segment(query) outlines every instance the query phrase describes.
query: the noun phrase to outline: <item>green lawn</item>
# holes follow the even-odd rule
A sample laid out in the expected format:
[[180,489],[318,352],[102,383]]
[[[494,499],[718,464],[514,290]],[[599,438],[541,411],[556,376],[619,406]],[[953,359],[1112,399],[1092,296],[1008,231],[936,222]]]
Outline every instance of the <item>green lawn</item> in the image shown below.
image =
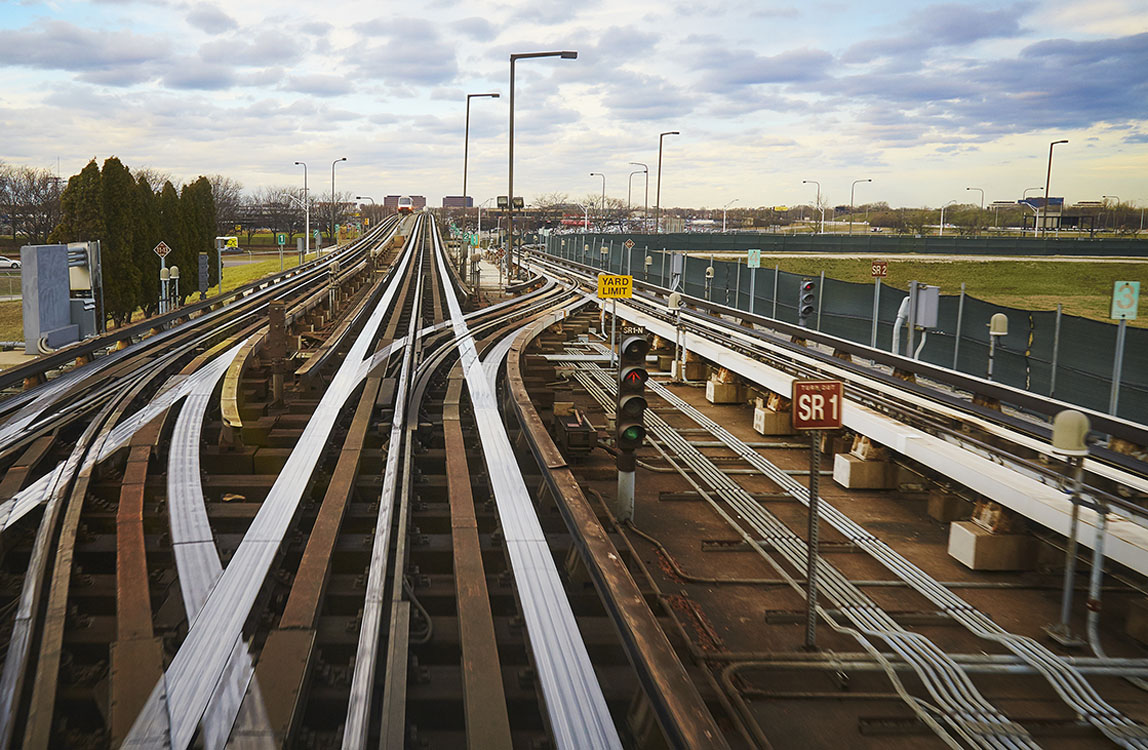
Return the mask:
[[[969,260],[941,261],[902,260],[890,255],[888,259],[889,275],[881,283],[907,292],[910,280],[941,287],[942,294],[958,294],[962,282],[966,284],[966,294],[989,302],[1027,310],[1054,310],[1058,302],[1063,304],[1065,313],[1100,320],[1108,320],[1113,282],[1118,280],[1141,281],[1148,296],[1148,264],[1137,263],[1050,262]],[[777,265],[782,271],[815,275],[824,270],[827,277],[853,282],[872,283],[870,260],[822,258],[771,258],[762,253],[762,271]],[[1140,319],[1129,324],[1148,327],[1148,300],[1141,300]]]

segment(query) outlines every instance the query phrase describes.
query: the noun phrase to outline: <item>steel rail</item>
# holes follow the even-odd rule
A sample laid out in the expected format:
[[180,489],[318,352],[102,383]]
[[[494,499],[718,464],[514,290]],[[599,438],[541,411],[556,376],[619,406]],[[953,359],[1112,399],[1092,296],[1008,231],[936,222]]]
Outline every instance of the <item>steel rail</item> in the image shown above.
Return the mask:
[[351,393],[366,376],[369,363],[364,357],[384,317],[390,313],[400,277],[411,265],[410,243],[388,276],[388,288],[339,369],[219,581],[215,585],[167,669],[163,680],[156,685],[123,746],[128,747],[150,747],[164,742],[179,750],[187,747],[225,669],[234,643],[241,638],[242,627],[263,585],[335,421]]
[[[204,379],[188,394],[180,410],[170,441],[167,476],[167,502],[173,556],[187,620],[193,621],[223,570],[208,516],[201,478],[200,446],[203,422],[209,402],[218,382]],[[243,734],[245,746],[274,747],[269,723],[258,684],[253,679],[252,660],[245,644],[241,641],[235,644],[220,686],[205,712],[201,725],[203,744],[207,750],[219,750],[226,745],[234,727]],[[251,697],[244,701],[245,692]]]
[[[226,305],[228,300],[236,301],[271,284],[326,267],[332,259],[356,254],[361,245],[368,244],[376,234],[386,231],[392,224],[388,221],[345,248],[292,268],[252,282],[233,290],[182,307],[169,313],[151,317],[96,338],[84,341],[38,358],[34,361],[0,373],[0,392],[19,384],[25,379],[60,367],[78,358],[90,356],[113,346],[120,341],[142,335],[154,328],[163,327],[195,313],[213,311],[218,306]],[[26,392],[15,398],[31,400],[32,396]],[[115,352],[108,358],[121,353]]]
[[[482,444],[484,456],[523,613],[528,636],[556,746],[562,750],[573,748],[621,748],[621,743],[577,625],[521,473],[506,468],[518,466],[501,418],[496,399],[452,288],[446,296],[455,335],[459,342],[460,358]],[[444,254],[435,231],[435,259],[445,274]]]
[[[857,357],[873,361],[941,383],[965,392],[974,393],[1018,406],[1049,417],[1066,408],[1077,409],[1087,414],[1095,431],[1116,436],[1142,446],[1148,445],[1148,426],[1006,385],[892,353],[781,321],[683,294],[682,304],[711,311],[716,316],[727,316],[770,329],[784,336],[808,340]],[[586,277],[597,276],[598,269],[555,256],[544,255],[545,259],[553,265],[580,272]],[[633,286],[663,299],[670,291],[636,278]],[[751,336],[763,332],[746,330]]]
[[[416,285],[411,298],[411,312],[395,395],[394,415],[386,451],[386,458],[367,574],[367,579],[342,742],[343,750],[363,750],[367,744],[375,682],[375,669],[379,659],[379,638],[385,601],[386,572],[399,484],[400,460],[403,456],[406,411],[409,407],[408,392],[420,328],[424,273],[419,273],[415,278]],[[422,236],[424,215],[420,214],[411,235],[413,260],[412,269],[422,269],[425,250]]]
[[[0,455],[10,451],[12,445],[35,434],[36,419],[51,408],[60,408],[57,404],[65,394],[73,399],[85,384],[100,383],[102,371],[117,364],[129,362],[133,357],[145,356],[151,351],[168,345],[170,340],[197,334],[205,338],[218,337],[226,332],[218,326],[220,321],[232,318],[232,325],[241,323],[241,315],[258,314],[268,298],[281,297],[323,278],[323,265],[309,264],[304,270],[294,269],[274,277],[257,281],[238,291],[235,297],[236,304],[214,308],[206,302],[195,303],[177,311],[171,321],[189,318],[186,324],[160,330],[153,335],[68,372],[39,386],[0,402],[0,414],[12,413],[0,426]],[[116,332],[111,340],[118,341],[148,330],[168,319],[166,315],[162,320],[153,320]],[[374,235],[342,251],[339,257],[360,255],[373,239]],[[204,313],[193,320],[190,315],[198,311]],[[0,373],[0,380],[10,373]],[[83,347],[97,345],[83,343]]]
[[545,319],[535,323],[514,339],[507,364],[507,376],[510,381],[514,407],[536,461],[544,469],[543,474],[594,582],[617,629],[669,746],[674,748],[723,747],[726,743],[711,714],[677,656],[618,552],[594,513],[573,474],[553,442],[529,400],[522,378],[521,366],[525,348],[549,324]]
[[[833,566],[821,560],[818,565],[818,586],[862,633],[882,639],[914,669],[933,698],[943,708],[945,721],[962,735],[982,747],[1036,747],[1030,736],[1020,725],[1010,720],[978,692],[962,668],[924,636],[907,631]],[[807,543],[769,511],[761,507],[748,492],[726,475],[655,413],[648,413],[646,419],[652,431],[686,461],[755,531],[754,540],[766,540],[797,570],[802,570],[807,559]],[[612,409],[610,390],[614,384],[608,373],[595,365],[582,366],[575,376],[595,397],[604,409]]]
[[[1043,674],[1057,693],[1082,717],[1111,739],[1128,747],[1148,747],[1148,731],[1105,702],[1070,664],[1033,639],[1009,633],[984,614],[970,605],[821,497],[819,501],[819,515],[850,541],[886,567],[891,572],[979,637],[998,642]],[[766,459],[715,421],[659,383],[650,382],[651,390],[702,427],[795,499],[808,507],[808,490],[788,474]],[[1123,744],[1134,740],[1145,740],[1140,744]]]

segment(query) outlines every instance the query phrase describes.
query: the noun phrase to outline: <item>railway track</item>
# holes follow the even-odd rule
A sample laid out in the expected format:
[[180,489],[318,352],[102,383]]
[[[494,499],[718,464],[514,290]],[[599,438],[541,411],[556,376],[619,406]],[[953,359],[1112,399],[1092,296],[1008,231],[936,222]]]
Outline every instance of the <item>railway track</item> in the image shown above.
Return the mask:
[[504,362],[513,340],[525,329],[555,323],[584,303],[570,285],[536,278],[514,298],[466,313],[434,219],[424,215],[389,224],[324,264],[250,292],[220,309],[205,308],[35,386],[40,396],[15,395],[0,426],[15,471],[2,502],[9,623],[3,682],[4,747],[362,747],[371,746],[622,747],[626,715],[650,674],[612,630],[622,611],[647,608],[644,602],[615,603],[577,580],[570,526],[538,492],[544,481],[502,417]]

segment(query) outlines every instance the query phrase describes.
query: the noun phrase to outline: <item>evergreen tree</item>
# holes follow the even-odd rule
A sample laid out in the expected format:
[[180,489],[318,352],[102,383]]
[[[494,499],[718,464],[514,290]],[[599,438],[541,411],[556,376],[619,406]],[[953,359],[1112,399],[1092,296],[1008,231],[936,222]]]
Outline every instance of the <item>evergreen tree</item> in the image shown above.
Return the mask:
[[127,323],[140,302],[140,281],[141,271],[136,265],[133,251],[136,225],[138,196],[136,185],[128,169],[115,157],[110,157],[104,163],[101,175],[103,210],[106,227],[106,239],[102,245],[102,257],[105,305],[107,311],[120,326]]
[[92,241],[105,239],[106,233],[100,171],[99,167],[93,159],[81,172],[71,177],[61,196],[61,221],[49,236],[49,241],[54,242]]
[[213,283],[218,279],[214,247],[214,241],[216,226],[216,213],[211,184],[207,178],[201,176],[195,182],[184,186],[180,199],[181,228],[185,247],[181,249],[179,266],[182,274],[186,279],[181,285],[180,294],[186,297],[197,288],[198,282],[197,273],[199,252],[208,253],[209,279]]
[[[169,266],[173,264],[180,265],[181,276],[184,271],[184,265],[180,257],[182,250],[187,244],[182,231],[181,202],[178,191],[171,182],[166,181],[156,200],[158,240],[165,242],[173,251],[167,260]],[[181,281],[181,293],[186,282]]]
[[145,175],[140,175],[136,183],[137,200],[136,205],[138,215],[132,253],[136,265],[140,272],[138,298],[140,305],[147,315],[154,314],[158,309],[160,259],[154,252],[154,248],[162,238],[159,231],[160,222],[158,199]]

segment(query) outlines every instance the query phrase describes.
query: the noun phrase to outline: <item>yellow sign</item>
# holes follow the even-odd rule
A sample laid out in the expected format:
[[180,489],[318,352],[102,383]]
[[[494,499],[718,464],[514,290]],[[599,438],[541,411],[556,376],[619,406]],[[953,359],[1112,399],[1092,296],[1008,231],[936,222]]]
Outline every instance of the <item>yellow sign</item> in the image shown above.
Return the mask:
[[612,275],[602,274],[598,276],[598,292],[597,297],[601,299],[628,298],[632,298],[633,281],[633,277],[628,275]]
[[226,247],[230,247],[238,248],[238,237],[228,237],[226,241]]

